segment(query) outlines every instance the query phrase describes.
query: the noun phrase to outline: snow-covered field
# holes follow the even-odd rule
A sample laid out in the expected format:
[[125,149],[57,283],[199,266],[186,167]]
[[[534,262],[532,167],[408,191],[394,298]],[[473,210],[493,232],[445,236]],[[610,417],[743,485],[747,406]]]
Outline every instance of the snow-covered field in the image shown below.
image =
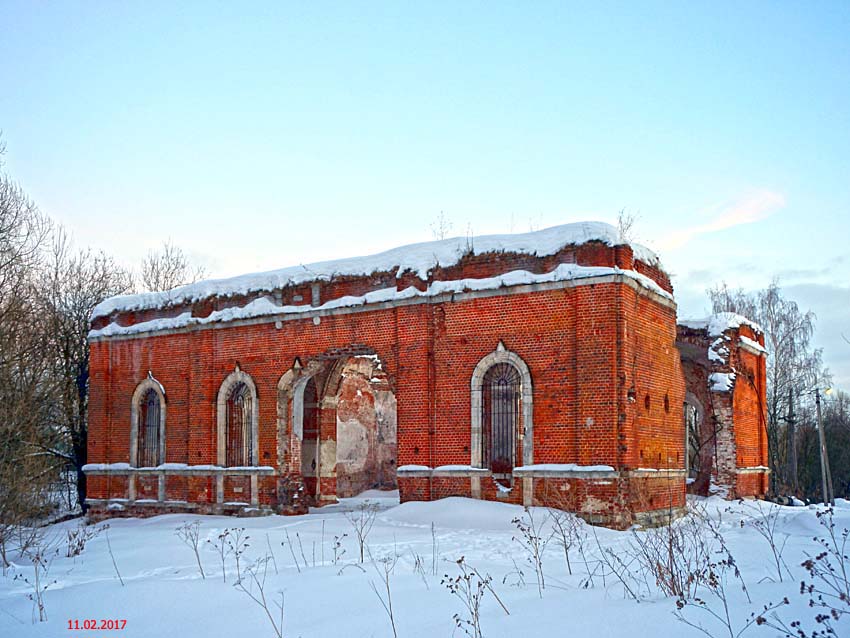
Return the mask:
[[[704,635],[676,617],[676,598],[664,595],[635,559],[647,532],[619,532],[583,525],[570,551],[571,576],[557,534],[552,538],[550,519],[533,535],[549,541],[541,557],[545,588],[539,596],[537,576],[513,519],[529,516],[518,506],[456,498],[429,503],[397,504],[397,494],[370,493],[297,517],[232,518],[177,515],[110,521],[108,531],[97,534],[77,557],[67,558],[67,530],[78,528],[79,521],[64,522],[47,528],[47,571],[39,573],[47,621],[39,622],[31,584],[35,575],[32,562],[19,555],[0,581],[0,636],[204,637],[277,635],[265,610],[237,586],[236,555],[225,556],[226,582],[216,547],[225,529],[244,528],[248,546],[239,557],[244,586],[255,598],[261,595],[246,566],[261,579],[265,563],[264,593],[276,623],[281,591],[284,599],[284,637],[388,637],[394,634],[387,611],[387,572],[396,632],[401,638],[474,635],[470,612],[442,580],[462,574],[456,560],[492,580],[481,596],[480,630],[482,636],[619,636],[640,637]],[[784,621],[802,620],[805,630],[817,629],[808,596],[800,595],[800,581],[810,577],[800,563],[822,549],[812,538],[825,533],[813,507],[782,507],[751,502],[730,503],[714,498],[695,502],[720,532],[747,586],[745,593],[732,568],[714,567],[726,583],[733,637],[763,605],[789,598],[776,612]],[[720,620],[695,604],[686,604],[680,614],[715,636],[729,636],[721,599],[703,586],[695,594],[720,615]],[[379,506],[366,540],[366,560],[361,566],[354,524],[370,514],[361,504],[366,500]],[[202,578],[194,551],[174,533],[179,526],[199,521]],[[774,525],[774,538],[780,553],[781,583],[771,546],[752,524],[758,521]],[[728,557],[704,523],[690,527],[705,536],[713,563]],[[86,620],[127,620],[124,629],[84,630]],[[839,501],[834,515],[837,531],[850,526],[850,502]],[[777,636],[778,630],[752,624],[745,636]],[[850,636],[850,617],[836,623],[838,635]],[[547,518],[546,509],[531,510],[536,526]],[[468,571],[474,591],[479,577]],[[69,630],[69,622],[77,620],[80,630]],[[625,586],[612,571],[624,573]],[[640,600],[626,594],[626,585]]]

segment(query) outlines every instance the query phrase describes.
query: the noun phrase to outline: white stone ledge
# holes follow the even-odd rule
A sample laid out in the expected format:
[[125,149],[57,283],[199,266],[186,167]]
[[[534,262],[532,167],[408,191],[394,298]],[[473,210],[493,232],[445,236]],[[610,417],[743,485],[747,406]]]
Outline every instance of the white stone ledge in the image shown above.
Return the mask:
[[[620,472],[606,465],[582,466],[571,464],[544,464],[513,468],[512,476],[516,478],[538,478],[613,479],[626,477],[643,479],[652,478],[684,478],[687,472],[685,469],[665,469],[643,468]],[[407,465],[397,468],[397,477],[402,478],[461,477],[480,477],[493,476],[489,469],[467,466],[443,466],[432,469],[426,466],[414,465]]]
[[[599,465],[595,466],[580,466],[573,464],[546,464],[535,466],[523,466],[512,469],[513,478],[525,478],[538,479],[542,478],[604,479],[616,479],[625,477],[646,479],[651,478],[684,478],[687,472],[685,469],[664,469],[642,468],[622,472],[615,470],[610,466]],[[463,477],[475,478],[492,476],[492,470],[467,466],[441,466],[433,469],[426,466],[416,465],[405,465],[397,467],[397,477],[402,478]]]
[[612,469],[608,470],[594,469],[560,469],[541,467],[540,469],[531,466],[523,468],[515,468],[512,475],[519,478],[555,478],[594,479],[601,478],[606,479],[619,477],[620,473]]
[[752,467],[735,468],[736,474],[744,474],[767,473],[771,473],[771,471],[768,467],[762,466],[754,466]]
[[406,465],[404,466],[399,466],[396,471],[397,477],[408,478],[427,478],[432,476],[432,470],[429,466],[413,465]]
[[490,469],[478,468],[470,466],[458,466],[450,465],[437,467],[432,470],[432,477],[438,478],[443,477],[484,477],[493,475]]
[[447,465],[434,468],[430,468],[426,466],[412,465],[404,465],[397,468],[397,477],[406,478],[454,477],[484,477],[492,475],[492,470],[463,465]]
[[665,469],[643,468],[640,468],[624,472],[622,474],[629,477],[638,478],[664,478],[683,477],[687,474],[687,470],[683,469]]
[[219,475],[232,476],[265,476],[274,475],[275,471],[273,467],[267,466],[245,467],[225,467],[209,465],[202,465],[196,466],[177,464],[167,464],[155,467],[132,467],[124,463],[117,463],[113,464],[88,464],[83,467],[83,471],[88,475],[139,476],[215,476]]
[[100,506],[119,505],[125,508],[132,508],[133,506],[148,507],[160,507],[164,508],[171,507],[178,507],[186,509],[196,509],[203,504],[185,501],[177,501],[171,500],[161,501],[154,499],[141,499],[131,500],[124,498],[112,498],[108,499],[86,498],[87,505],[94,506]]

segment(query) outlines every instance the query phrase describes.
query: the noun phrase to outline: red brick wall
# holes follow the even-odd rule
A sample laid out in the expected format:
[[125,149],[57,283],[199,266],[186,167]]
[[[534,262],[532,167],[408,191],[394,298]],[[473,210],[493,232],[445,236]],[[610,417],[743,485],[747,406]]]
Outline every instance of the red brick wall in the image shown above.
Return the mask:
[[[768,460],[767,452],[765,399],[766,393],[766,361],[764,356],[742,346],[739,337],[743,336],[763,346],[763,335],[757,334],[747,325],[725,331],[722,345],[729,350],[726,363],[708,360],[708,349],[717,337],[708,336],[705,329],[679,328],[678,341],[682,354],[682,362],[687,389],[702,405],[705,411],[701,434],[703,439],[702,469],[709,468],[716,481],[730,489],[729,496],[763,496],[767,491],[767,473],[740,473],[739,469],[767,466]],[[736,372],[733,392],[713,392],[709,390],[709,373],[714,372]],[[699,493],[707,493],[707,475],[704,481],[692,488]]]
[[[652,302],[629,288],[621,291],[626,315],[629,319],[624,336],[625,345],[621,352],[621,389],[617,395],[620,401],[623,426],[619,442],[624,468],[682,469],[685,465],[683,407],[685,389],[678,351],[675,346],[676,335],[675,310]],[[634,401],[629,400],[630,389],[634,390]]]
[[[767,466],[766,425],[766,407],[765,403],[766,389],[766,367],[765,358],[739,347],[735,351],[736,382],[733,399],[737,454],[737,463],[739,467]],[[758,340],[746,326],[742,326],[739,334]]]
[[[398,464],[441,465],[470,463],[470,382],[474,367],[501,342],[529,365],[534,391],[534,463],[606,464],[618,469],[683,467],[682,405],[684,389],[675,342],[675,311],[621,283],[604,283],[506,296],[483,296],[463,301],[410,305],[358,313],[323,316],[317,326],[309,319],[242,325],[200,328],[173,334],[92,342],[89,463],[129,462],[130,400],[137,385],[151,372],[167,391],[166,463],[216,464],[216,397],[222,381],[238,366],[255,380],[259,405],[259,464],[277,466],[277,382],[298,357],[303,363],[340,348],[361,344],[378,353],[397,400]],[[402,491],[415,498],[469,492],[469,478],[416,479]],[[214,479],[191,477],[186,488],[169,479],[167,497],[215,501]],[[579,248],[580,262],[604,265],[632,258],[598,243]],[[483,277],[494,268],[492,261],[472,259],[449,271]],[[226,478],[224,501],[248,500],[233,488],[249,479]],[[626,482],[614,482],[613,492],[623,502],[639,506]],[[107,497],[104,477],[91,477],[90,497]],[[261,504],[273,503],[274,485],[261,489]],[[109,496],[124,496],[125,487],[114,481]],[[488,482],[482,479],[482,495],[489,496]],[[334,435],[323,427],[322,438]],[[509,269],[501,260],[498,271]]]

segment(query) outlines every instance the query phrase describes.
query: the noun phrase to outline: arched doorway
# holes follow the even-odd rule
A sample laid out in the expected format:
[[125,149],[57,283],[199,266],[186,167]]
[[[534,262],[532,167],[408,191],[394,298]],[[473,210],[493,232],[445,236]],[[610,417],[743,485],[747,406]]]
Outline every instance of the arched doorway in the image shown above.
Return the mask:
[[319,446],[318,448],[320,415],[317,387],[314,376],[307,380],[303,390],[302,434],[301,453],[301,471],[308,494],[317,496],[318,482]]
[[278,418],[281,455],[281,472],[289,471],[303,478],[305,492],[315,504],[333,502],[339,497],[350,497],[370,489],[397,490],[396,468],[397,454],[396,399],[388,376],[379,358],[373,354],[332,357],[327,355],[295,365],[281,377],[278,386]]
[[685,441],[684,439],[686,480],[689,492],[694,494],[707,495],[710,487],[712,468],[712,450],[714,439],[706,430],[704,419],[704,409],[699,400],[691,393],[687,391],[683,408],[683,412]]

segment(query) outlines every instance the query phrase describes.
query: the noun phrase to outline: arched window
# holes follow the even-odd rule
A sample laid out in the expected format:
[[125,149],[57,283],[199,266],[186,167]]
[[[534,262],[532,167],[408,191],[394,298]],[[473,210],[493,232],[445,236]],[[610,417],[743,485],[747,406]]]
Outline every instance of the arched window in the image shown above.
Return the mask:
[[258,404],[255,384],[250,376],[238,368],[226,378],[219,389],[217,404],[218,431],[217,436],[218,453],[217,458],[219,465],[230,467],[239,466],[252,466],[258,464]]
[[521,379],[519,371],[509,363],[497,363],[488,369],[484,377],[482,392],[482,465],[492,470],[495,479],[509,479],[515,465],[518,433],[520,427]]
[[251,464],[252,452],[252,443],[251,428],[253,407],[251,394],[247,385],[240,382],[233,387],[227,399],[226,409],[227,413],[226,420],[227,424],[226,443],[226,466],[243,466]]
[[149,373],[148,377],[138,385],[134,393],[131,406],[131,421],[130,464],[135,467],[155,467],[165,461],[165,394],[162,385]]
[[139,411],[138,442],[138,465],[144,467],[151,467],[159,465],[160,403],[158,395],[153,389],[149,389],[142,399]]
[[533,464],[533,408],[532,381],[528,366],[517,354],[506,349],[500,341],[496,350],[480,360],[473,373],[471,381],[471,466],[492,470],[495,479],[510,479],[514,466]]

